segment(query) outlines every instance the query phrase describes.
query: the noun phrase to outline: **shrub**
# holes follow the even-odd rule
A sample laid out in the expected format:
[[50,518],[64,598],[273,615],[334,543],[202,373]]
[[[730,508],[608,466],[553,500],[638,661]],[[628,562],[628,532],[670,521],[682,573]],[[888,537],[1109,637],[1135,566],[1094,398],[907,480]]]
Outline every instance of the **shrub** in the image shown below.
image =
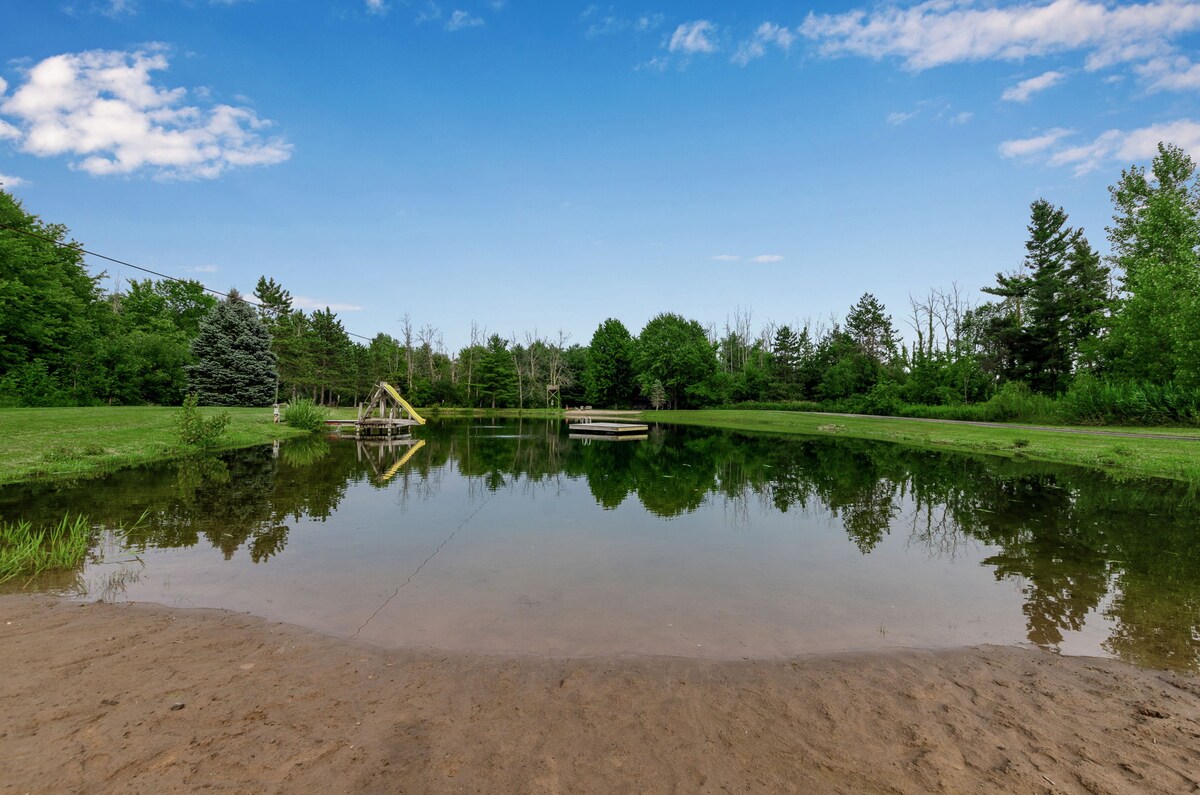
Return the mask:
[[315,403],[309,399],[301,399],[289,405],[284,413],[284,421],[291,427],[314,432],[322,429],[329,415],[328,409]]
[[231,418],[227,411],[205,418],[197,407],[198,399],[194,393],[187,396],[176,419],[176,427],[177,437],[183,446],[203,451],[214,446],[230,422]]

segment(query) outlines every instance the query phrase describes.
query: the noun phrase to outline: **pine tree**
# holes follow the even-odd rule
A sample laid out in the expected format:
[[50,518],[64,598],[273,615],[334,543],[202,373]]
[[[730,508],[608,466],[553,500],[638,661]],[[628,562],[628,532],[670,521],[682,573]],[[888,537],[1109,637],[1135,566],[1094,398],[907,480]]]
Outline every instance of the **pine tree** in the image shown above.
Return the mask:
[[199,333],[191,348],[195,363],[187,367],[190,390],[196,394],[201,405],[218,406],[267,406],[275,399],[277,375],[275,354],[271,350],[271,336],[254,309],[242,299],[236,290],[231,290],[227,299],[216,305],[201,321]]

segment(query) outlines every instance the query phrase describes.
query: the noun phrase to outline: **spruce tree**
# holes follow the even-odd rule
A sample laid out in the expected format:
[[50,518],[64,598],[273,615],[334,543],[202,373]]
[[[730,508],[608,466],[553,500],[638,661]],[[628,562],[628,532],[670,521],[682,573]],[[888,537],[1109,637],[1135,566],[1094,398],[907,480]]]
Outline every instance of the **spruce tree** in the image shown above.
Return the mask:
[[252,307],[241,299],[236,290],[231,290],[227,299],[216,305],[201,321],[199,334],[191,348],[195,363],[187,367],[190,388],[197,396],[200,405],[219,406],[267,406],[274,400],[277,379],[276,358],[271,349],[271,335]]

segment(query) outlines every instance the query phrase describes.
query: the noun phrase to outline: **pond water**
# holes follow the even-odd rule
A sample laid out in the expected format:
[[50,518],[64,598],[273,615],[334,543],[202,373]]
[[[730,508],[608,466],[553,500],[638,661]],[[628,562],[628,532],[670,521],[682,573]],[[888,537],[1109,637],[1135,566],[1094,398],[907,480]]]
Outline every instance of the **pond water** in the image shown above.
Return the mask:
[[1184,485],[1154,479],[1120,483],[1092,471],[1027,462],[928,452],[858,440],[768,437],[703,429],[654,427],[645,441],[573,440],[558,421],[434,421],[417,431],[419,445],[317,438],[231,452],[216,458],[134,469],[79,484],[28,484],[0,489],[0,516],[55,521],[66,511],[85,513],[101,530],[101,540],[79,572],[5,587],[59,591],[87,599],[150,601],[176,606],[229,608],[383,646],[571,656],[657,654],[715,658],[770,657],[899,646],[931,648],[981,643],[1032,644],[1071,654],[1114,656],[1145,666],[1196,670],[1200,661],[1200,541],[1196,495]]

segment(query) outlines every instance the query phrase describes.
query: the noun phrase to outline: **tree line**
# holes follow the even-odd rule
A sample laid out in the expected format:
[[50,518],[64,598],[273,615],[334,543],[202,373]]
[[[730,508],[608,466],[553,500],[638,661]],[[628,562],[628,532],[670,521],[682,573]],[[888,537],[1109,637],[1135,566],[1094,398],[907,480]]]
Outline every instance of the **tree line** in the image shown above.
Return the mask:
[[1041,198],[1031,204],[1023,262],[982,287],[979,299],[957,284],[911,297],[899,322],[872,293],[864,293],[843,318],[752,328],[750,314],[739,311],[720,328],[667,311],[653,318],[635,335],[616,317],[603,321],[586,344],[571,344],[567,334],[492,334],[472,322],[467,346],[447,351],[440,329],[401,318],[400,334],[355,340],[329,308],[308,313],[294,307],[288,289],[265,275],[257,282],[254,306],[234,292],[220,301],[196,281],[138,279],[106,292],[84,266],[82,254],[62,225],[44,223],[0,190],[0,405],[178,404],[192,390],[206,403],[254,405],[306,397],[325,404],[354,405],[381,379],[394,383],[416,404],[500,408],[539,408],[575,405],[671,408],[741,405],[992,419],[1039,413],[1077,421],[1200,422],[1200,179],[1193,159],[1177,146],[1161,144],[1150,166],[1125,169],[1110,190],[1114,218],[1106,231],[1111,254],[1103,258],[1063,208]]

